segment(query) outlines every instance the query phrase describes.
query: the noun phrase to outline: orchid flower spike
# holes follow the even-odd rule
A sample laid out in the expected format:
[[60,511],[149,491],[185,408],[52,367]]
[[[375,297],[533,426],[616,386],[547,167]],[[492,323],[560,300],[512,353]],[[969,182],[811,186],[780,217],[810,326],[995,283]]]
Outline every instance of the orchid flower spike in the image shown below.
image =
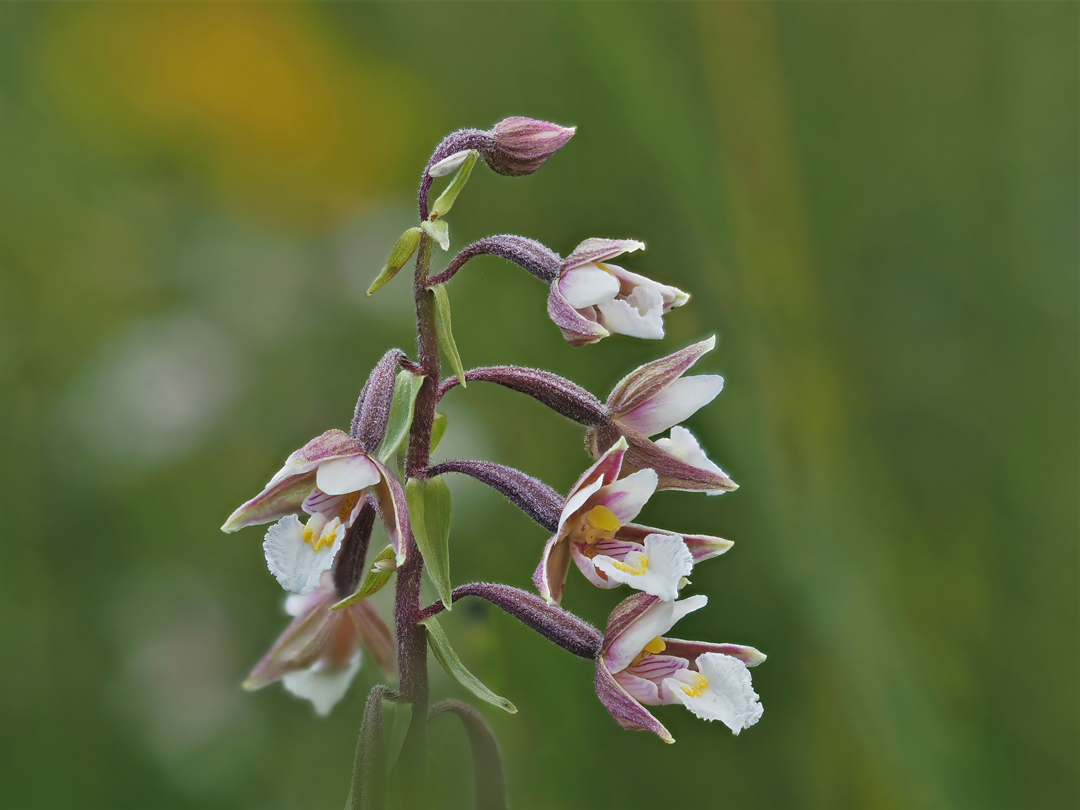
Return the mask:
[[[622,437],[630,444],[625,463],[629,469],[651,468],[658,474],[658,488],[706,492],[713,495],[736,489],[737,485],[715,464],[709,460],[693,435],[684,428],[676,426],[713,400],[722,390],[724,379],[718,375],[683,376],[696,361],[715,346],[715,338],[711,337],[671,355],[643,365],[622,379],[612,391],[605,406],[612,420],[605,426],[589,428],[585,442],[596,458]],[[670,437],[653,441],[649,438],[670,428]]]
[[548,300],[549,316],[562,331],[564,338],[575,347],[596,342],[612,333],[650,339],[664,338],[662,315],[675,307],[681,306],[689,300],[688,294],[672,286],[664,285],[610,263],[610,259],[645,248],[644,242],[592,238],[580,243],[562,263],[558,277],[552,284]]
[[631,523],[655,490],[658,476],[652,470],[643,469],[620,478],[627,447],[625,440],[619,440],[572,487],[564,503],[554,535],[548,540],[533,580],[542,597],[552,604],[560,604],[571,559],[590,582],[602,588],[613,588],[623,584],[668,601],[676,599],[695,562],[722,554],[732,546],[730,541],[703,535],[684,535]]
[[[367,454],[360,443],[340,430],[333,429],[312,440],[291,455],[258,496],[239,507],[222,526],[223,531],[232,532],[248,526],[277,520],[266,533],[263,546],[268,567],[284,589],[299,594],[308,594],[316,587],[323,572],[330,568],[346,533],[358,516],[366,493],[373,493],[395,552],[395,568],[405,562],[405,536],[408,531],[408,516],[403,489],[392,473],[375,458]],[[311,517],[303,525],[294,513],[301,510]]]
[[651,731],[668,743],[675,742],[670,733],[643,706],[681,703],[701,719],[722,721],[735,734],[757,722],[764,711],[752,686],[749,668],[765,661],[765,656],[754,648],[738,645],[688,641],[665,637],[666,633],[684,616],[705,606],[707,598],[701,594],[676,602],[666,602],[645,594],[636,594],[623,602],[611,613],[597,664],[595,684],[599,699],[624,729]]
[[319,715],[326,715],[343,696],[361,665],[364,646],[388,679],[396,677],[395,642],[390,629],[366,599],[338,610],[330,609],[338,599],[331,573],[324,572],[317,587],[308,596],[290,595],[285,599],[285,609],[294,619],[244,682],[244,688],[253,691],[280,680],[288,691],[311,702]]

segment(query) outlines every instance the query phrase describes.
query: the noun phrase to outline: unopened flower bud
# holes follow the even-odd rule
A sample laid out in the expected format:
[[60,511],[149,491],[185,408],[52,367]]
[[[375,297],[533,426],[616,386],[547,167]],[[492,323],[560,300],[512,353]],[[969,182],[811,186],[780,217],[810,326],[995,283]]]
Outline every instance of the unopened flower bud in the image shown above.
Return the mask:
[[521,176],[533,173],[550,157],[570,140],[576,131],[575,127],[564,127],[551,123],[525,117],[514,116],[500,121],[490,132],[494,140],[493,146],[483,151],[483,157],[490,168],[497,173],[508,176]]

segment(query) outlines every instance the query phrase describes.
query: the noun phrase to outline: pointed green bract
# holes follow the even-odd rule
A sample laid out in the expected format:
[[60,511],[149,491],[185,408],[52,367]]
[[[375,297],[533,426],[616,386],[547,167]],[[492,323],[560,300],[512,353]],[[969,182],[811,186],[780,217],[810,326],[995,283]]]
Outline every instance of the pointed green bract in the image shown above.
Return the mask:
[[512,714],[517,712],[516,706],[508,700],[495,694],[470,672],[464,666],[452,648],[443,629],[435,617],[431,617],[421,622],[426,628],[429,645],[435,657],[443,668],[451,677],[477,697],[498,707]]
[[436,330],[439,344],[443,352],[447,357],[462,387],[466,387],[465,373],[459,352],[452,334],[450,305],[445,285],[439,284],[431,288],[435,296],[436,305],[435,314]]
[[452,504],[449,489],[441,477],[437,476],[429,479],[412,478],[406,483],[405,492],[412,532],[425,562],[428,575],[434,585],[445,607],[450,610],[452,604],[449,565],[449,538]]
[[395,453],[402,442],[406,439],[413,419],[415,400],[425,377],[403,369],[397,374],[386,433],[376,453],[379,460],[385,464]]
[[458,195],[465,185],[478,158],[479,153],[474,149],[458,170],[451,182],[432,206],[430,216],[433,220],[443,216],[450,211]]
[[431,221],[426,221],[422,222],[420,227],[445,251],[449,249],[449,230],[447,222],[441,219]]
[[378,563],[392,562],[395,558],[396,554],[392,545],[388,545],[375,559],[367,575],[358,589],[355,593],[332,606],[334,610],[339,609],[372,596],[385,586],[394,572],[394,569],[380,570]]
[[403,233],[394,247],[383,269],[367,291],[367,295],[372,295],[395,276],[415,252],[419,244],[421,232],[419,228],[413,227]]
[[436,413],[432,428],[430,444],[430,452],[434,453],[445,433],[448,423],[448,419],[444,414]]
[[384,713],[384,725],[388,716],[390,720],[388,732],[385,736],[386,773],[389,774],[393,769],[401,753],[413,717],[413,706],[409,703],[396,703],[389,701],[384,701],[383,705]]

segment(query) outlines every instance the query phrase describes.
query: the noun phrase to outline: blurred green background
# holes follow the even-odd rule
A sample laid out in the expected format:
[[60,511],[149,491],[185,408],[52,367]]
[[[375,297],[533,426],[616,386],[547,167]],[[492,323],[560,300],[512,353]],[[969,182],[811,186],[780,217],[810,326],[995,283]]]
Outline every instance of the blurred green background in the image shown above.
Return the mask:
[[[328,720],[276,687],[245,695],[238,683],[284,625],[280,590],[261,561],[259,530],[226,537],[217,528],[307,438],[345,424],[367,371],[387,348],[413,342],[407,282],[399,278],[371,300],[363,295],[397,235],[412,223],[415,185],[428,154],[445,132],[523,114],[580,126],[574,141],[534,177],[508,180],[478,168],[450,218],[454,247],[493,232],[524,233],[565,253],[586,236],[640,237],[650,248],[627,265],[694,293],[659,344],[618,338],[571,350],[546,318],[543,285],[496,259],[476,259],[452,286],[455,333],[467,366],[507,362],[551,368],[602,396],[633,366],[715,332],[720,346],[698,368],[726,375],[726,391],[688,424],[742,489],[721,499],[666,492],[647,506],[644,522],[731,537],[735,550],[694,573],[711,606],[687,619],[680,635],[753,644],[770,655],[753,676],[766,710],[762,722],[737,737],[674,706],[656,710],[679,743],[621,732],[593,696],[591,670],[492,609],[464,604],[444,623],[467,665],[521,709],[513,718],[483,709],[502,737],[514,807],[1065,808],[1078,807],[1077,465],[1078,6],[1074,3],[414,4],[4,5],[0,13],[0,489],[6,522],[0,583],[0,805],[12,808],[323,808],[343,805],[363,698],[378,675],[370,663]],[[439,455],[482,457],[518,466],[565,491],[587,463],[579,429],[517,394],[478,384],[446,398],[451,431]],[[491,579],[527,587],[546,534],[478,483],[454,480],[453,580]],[[443,807],[469,806],[461,730],[442,718],[432,728],[432,769],[445,780]],[[573,570],[565,604],[600,625],[621,592],[598,592]],[[433,696],[464,696],[436,670]]]

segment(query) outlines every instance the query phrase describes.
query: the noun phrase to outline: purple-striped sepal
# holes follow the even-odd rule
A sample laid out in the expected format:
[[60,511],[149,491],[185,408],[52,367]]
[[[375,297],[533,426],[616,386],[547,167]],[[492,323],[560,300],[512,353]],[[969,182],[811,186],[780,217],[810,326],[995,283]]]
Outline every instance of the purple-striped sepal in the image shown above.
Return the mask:
[[748,668],[764,661],[766,657],[754,648],[731,644],[713,644],[665,638],[665,634],[684,616],[706,605],[707,597],[699,595],[675,602],[666,602],[647,594],[636,594],[621,603],[610,615],[597,665],[595,683],[598,697],[621,726],[629,730],[649,730],[668,743],[675,742],[670,733],[644,706],[681,703],[701,719],[721,721],[736,734],[760,720],[762,707],[752,685]]
[[[283,588],[297,594],[309,594],[317,585],[323,572],[330,568],[348,530],[356,519],[368,490],[373,494],[395,551],[395,568],[404,564],[408,518],[403,489],[397,479],[381,462],[366,453],[360,443],[340,430],[332,429],[309,442],[290,456],[281,470],[273,477],[260,494],[237,509],[221,528],[227,532],[276,520],[266,533],[263,546],[268,566]],[[310,516],[304,524],[298,519],[297,511]]]

